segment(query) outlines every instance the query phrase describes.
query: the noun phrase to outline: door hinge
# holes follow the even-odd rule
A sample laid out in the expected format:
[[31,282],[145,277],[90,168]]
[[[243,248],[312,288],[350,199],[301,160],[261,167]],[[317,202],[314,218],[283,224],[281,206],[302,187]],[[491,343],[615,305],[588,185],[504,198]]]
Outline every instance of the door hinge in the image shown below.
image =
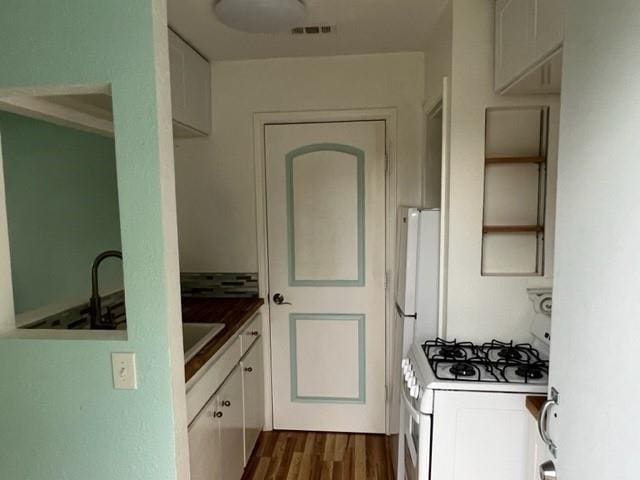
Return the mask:
[[385,273],[384,282],[384,286],[385,292],[388,288],[389,280],[389,271],[387,271]]

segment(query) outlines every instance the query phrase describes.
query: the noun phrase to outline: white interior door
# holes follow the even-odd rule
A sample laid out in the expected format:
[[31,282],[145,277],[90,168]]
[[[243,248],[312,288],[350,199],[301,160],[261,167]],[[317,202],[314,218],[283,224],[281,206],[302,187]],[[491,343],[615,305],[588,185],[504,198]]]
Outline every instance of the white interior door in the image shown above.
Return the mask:
[[[271,312],[274,424],[275,429],[363,432],[385,432],[385,121],[364,121],[357,122],[269,125],[265,127],[265,148],[268,225],[269,277]],[[276,305],[274,294],[281,294],[285,303]]]

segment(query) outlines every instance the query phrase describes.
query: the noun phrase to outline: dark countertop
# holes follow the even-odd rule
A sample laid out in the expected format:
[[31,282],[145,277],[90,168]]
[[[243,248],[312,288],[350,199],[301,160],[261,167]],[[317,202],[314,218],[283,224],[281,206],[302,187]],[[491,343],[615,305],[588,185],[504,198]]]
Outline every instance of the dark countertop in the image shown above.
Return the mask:
[[547,396],[526,396],[526,407],[531,414],[537,419],[540,411],[544,403],[547,399]]
[[187,381],[218,352],[225,343],[236,334],[241,326],[257,312],[264,302],[263,298],[208,298],[182,297],[182,323],[222,323],[226,326],[215,338],[201,349],[185,366],[185,380]]

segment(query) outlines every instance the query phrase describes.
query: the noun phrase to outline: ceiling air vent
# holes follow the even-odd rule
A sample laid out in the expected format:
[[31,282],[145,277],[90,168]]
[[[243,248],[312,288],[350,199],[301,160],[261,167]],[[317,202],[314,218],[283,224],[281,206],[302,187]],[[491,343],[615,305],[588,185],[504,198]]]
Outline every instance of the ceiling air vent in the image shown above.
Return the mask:
[[336,29],[336,25],[312,25],[308,26],[304,26],[296,27],[291,29],[291,35],[318,35],[335,33]]

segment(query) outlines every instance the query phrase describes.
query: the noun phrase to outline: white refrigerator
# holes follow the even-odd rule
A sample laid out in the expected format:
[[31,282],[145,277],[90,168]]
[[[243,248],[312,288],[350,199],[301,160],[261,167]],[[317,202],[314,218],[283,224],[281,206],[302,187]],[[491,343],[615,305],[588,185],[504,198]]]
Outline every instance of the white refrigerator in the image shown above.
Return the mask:
[[405,355],[414,339],[420,341],[437,336],[438,330],[439,269],[440,249],[440,209],[421,209],[404,207],[399,209],[397,235],[396,282],[395,303],[397,324],[402,325],[403,334],[401,355]]
[[406,356],[410,346],[415,341],[422,342],[428,338],[435,338],[439,333],[439,312],[440,224],[440,209],[421,209],[409,207],[401,207],[398,212],[396,250],[396,269],[394,321],[392,323],[392,358],[390,408],[390,428],[392,444],[391,453],[397,473],[404,472],[402,459],[397,459],[398,451],[403,452],[403,448],[398,449],[398,442],[402,442],[402,437],[399,433],[401,394],[401,359]]

